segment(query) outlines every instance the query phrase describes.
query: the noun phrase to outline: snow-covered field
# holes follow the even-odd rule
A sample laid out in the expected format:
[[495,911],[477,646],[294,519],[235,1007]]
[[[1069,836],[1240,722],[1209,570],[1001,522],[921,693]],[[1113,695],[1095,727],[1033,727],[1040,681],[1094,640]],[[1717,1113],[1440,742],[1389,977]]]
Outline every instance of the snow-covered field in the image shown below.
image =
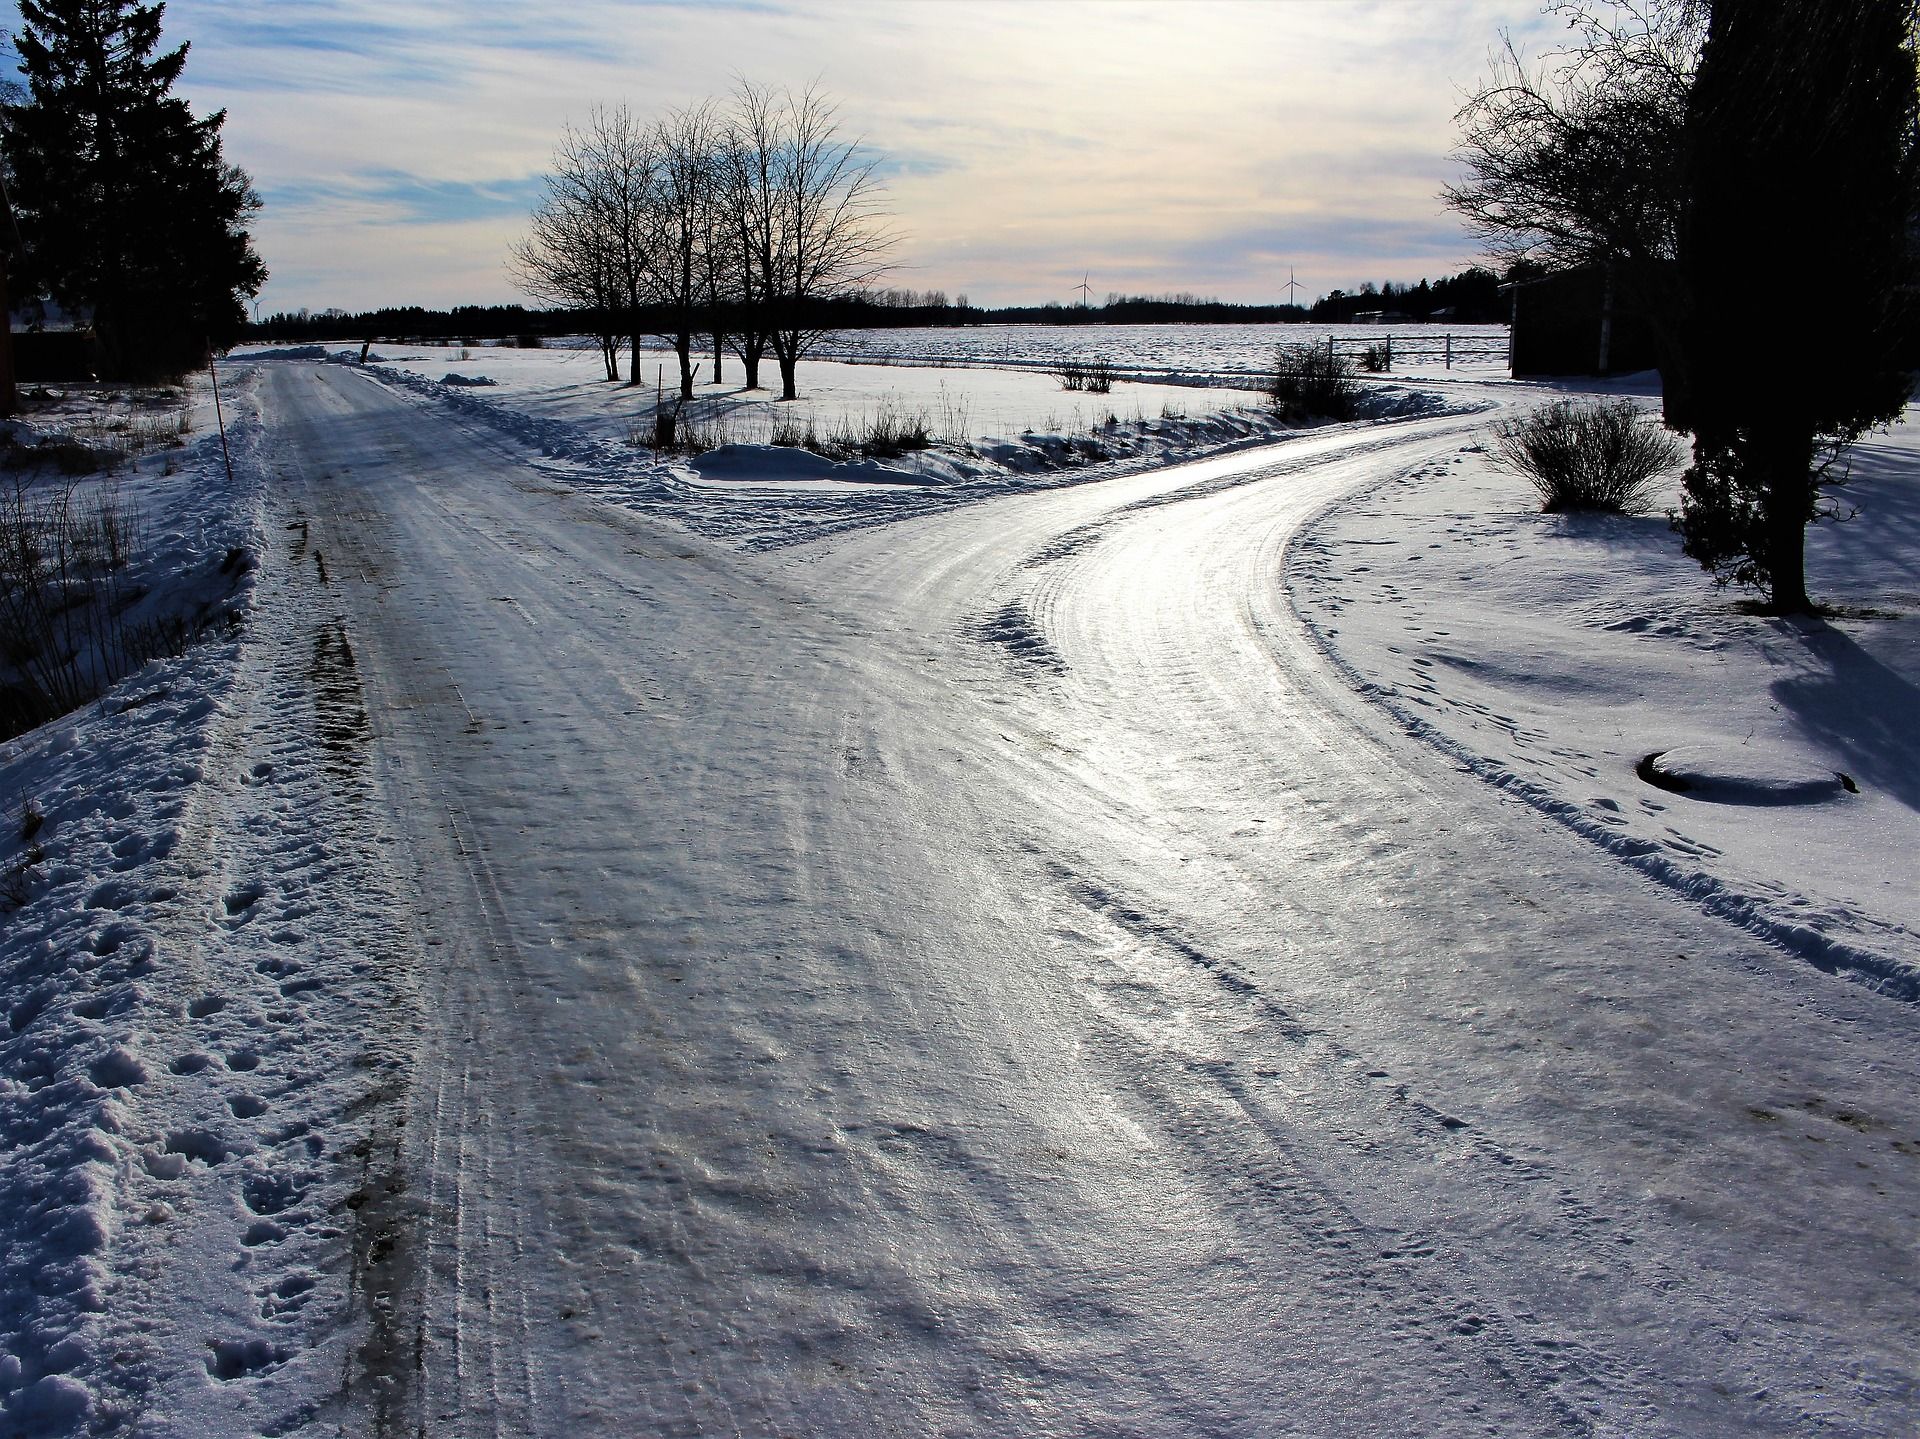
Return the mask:
[[[598,381],[592,355],[486,349],[371,365],[232,361],[236,482],[206,440],[123,481],[181,574],[219,569],[244,622],[0,750],[0,859],[21,881],[1,924],[0,1428],[16,1434],[939,1433],[1907,1434],[1920,1420],[1920,1061],[1912,852],[1920,447],[1904,429],[1862,450],[1854,525],[1815,538],[1814,587],[1846,611],[1814,626],[1744,615],[1679,556],[1661,521],[1544,520],[1483,456],[1479,407],[1531,400],[1530,387],[1453,381],[1442,405],[1389,395],[1405,420],[1286,433],[1217,390],[1129,385],[1078,400],[1032,372],[817,363],[802,376],[820,424],[896,405],[957,408],[956,444],[876,471],[745,443],[703,463],[655,458],[626,433],[650,402]],[[1633,767],[1652,753],[1698,781],[1687,794],[1648,787]]]
[[1433,380],[1453,376],[1495,382],[1506,378],[1507,326],[1500,325],[1431,324],[1333,325],[1316,324],[1000,325],[846,331],[827,338],[819,356],[866,363],[1050,370],[1065,361],[1105,359],[1124,374],[1161,379],[1180,386],[1245,383],[1267,371],[1278,345],[1323,345],[1331,337],[1339,354],[1351,359],[1392,335],[1396,349],[1395,369]]
[[[1043,372],[988,369],[966,374],[919,366],[874,366],[822,360],[801,363],[798,401],[778,401],[778,375],[770,359],[763,368],[762,381],[775,387],[746,391],[739,362],[730,355],[723,361],[723,384],[713,385],[711,353],[703,359],[691,417],[737,442],[764,444],[779,424],[829,430],[845,422],[865,421],[886,410],[909,417],[925,416],[938,438],[962,442],[987,437],[1016,438],[1025,433],[1090,435],[1111,417],[1130,422],[1167,417],[1199,417],[1263,404],[1257,387],[1200,389],[1174,384],[1122,381],[1105,397],[1064,390],[1057,379]],[[672,354],[643,353],[644,385],[635,390],[606,382],[597,350],[551,348],[539,350],[445,347],[381,347],[385,365],[435,381],[454,374],[471,385],[481,377],[493,383],[484,397],[541,418],[560,419],[596,437],[648,444],[658,377],[671,397],[677,393]]]
[[[737,364],[727,384],[701,383],[687,417],[714,450],[691,457],[655,454],[650,446],[658,391],[606,383],[596,354],[564,348],[533,350],[447,346],[377,352],[368,372],[512,434],[539,451],[538,466],[558,481],[713,537],[753,548],[774,547],[990,498],[1292,437],[1301,431],[1278,420],[1256,391],[1119,382],[1108,397],[1063,391],[1056,378],[1036,372],[802,362],[799,371],[800,400],[783,404],[769,390],[745,391]],[[889,459],[830,462],[790,444],[769,444],[777,427],[859,433],[882,416],[923,420],[937,443]],[[1364,407],[1375,417],[1403,416],[1486,402],[1467,395],[1441,396],[1380,378],[1364,384]],[[358,351],[310,347],[293,353],[351,363]]]

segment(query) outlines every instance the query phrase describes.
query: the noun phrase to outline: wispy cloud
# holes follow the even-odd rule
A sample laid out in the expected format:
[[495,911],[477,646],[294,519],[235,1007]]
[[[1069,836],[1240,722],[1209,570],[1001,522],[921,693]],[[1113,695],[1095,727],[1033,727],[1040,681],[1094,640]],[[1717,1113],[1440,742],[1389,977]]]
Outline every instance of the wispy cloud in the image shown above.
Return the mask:
[[448,181],[375,169],[340,179],[296,181],[262,191],[263,201],[271,210],[307,221],[331,221],[343,210],[353,210],[369,225],[443,224],[477,220],[525,217],[544,189],[538,177],[520,177],[487,182]]
[[725,94],[739,76],[800,87],[816,81],[840,99],[844,127],[881,159],[905,281],[992,301],[1062,299],[1088,269],[1097,290],[1197,289],[1246,300],[1273,299],[1290,263],[1313,290],[1442,272],[1473,260],[1475,245],[1438,203],[1461,88],[1477,80],[1503,26],[1538,46],[1552,31],[1533,0],[1434,0],[1430,3],[1254,3],[1250,0],[975,0],[644,3],[604,0],[169,0],[168,39],[193,42],[182,91],[199,109],[228,108],[228,150],[267,198],[256,235],[273,274],[266,306],[487,301],[514,297],[503,263],[563,125],[602,101],[651,110]]

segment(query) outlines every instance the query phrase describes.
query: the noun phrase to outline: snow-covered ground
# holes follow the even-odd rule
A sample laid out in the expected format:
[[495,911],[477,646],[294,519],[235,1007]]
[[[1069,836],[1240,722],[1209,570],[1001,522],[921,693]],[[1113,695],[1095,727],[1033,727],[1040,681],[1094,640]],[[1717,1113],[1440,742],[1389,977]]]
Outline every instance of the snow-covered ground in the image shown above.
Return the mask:
[[[1015,437],[1023,433],[1091,434],[1111,417],[1123,421],[1201,415],[1262,405],[1257,369],[1238,387],[1119,380],[1107,396],[1066,390],[1055,376],[1038,369],[985,368],[968,373],[921,365],[852,363],[822,358],[801,362],[797,401],[779,401],[778,372],[770,358],[762,365],[762,389],[747,391],[740,362],[730,354],[723,358],[723,383],[713,384],[711,351],[701,354],[693,419],[740,443],[764,443],[779,424],[830,429],[844,421],[866,421],[886,409],[906,417],[925,416],[938,438],[963,442],[982,437]],[[676,361],[671,352],[643,352],[644,384],[636,389],[606,381],[597,349],[428,346],[378,348],[387,365],[437,381],[452,373],[471,384],[484,377],[498,390],[487,397],[541,417],[560,418],[598,437],[647,443],[658,381],[672,398],[677,394]]]
[[[367,1331],[366,1220],[392,1167],[387,1117],[405,1090],[411,969],[395,966],[380,806],[367,779],[366,734],[350,643],[328,605],[324,561],[273,494],[251,373],[229,371],[226,399],[235,475],[229,483],[203,381],[184,407],[207,428],[109,479],[139,523],[130,569],[138,613],[216,616],[182,656],[154,660],[84,708],[0,747],[0,1014],[0,1389],[6,1434],[281,1432],[324,1415]],[[39,412],[42,427],[105,411],[107,434],[114,408],[76,399]]]
[[[774,547],[981,500],[1293,437],[1303,431],[1278,419],[1257,391],[1120,382],[1108,397],[1063,391],[1057,379],[1034,371],[860,365],[806,360],[798,370],[801,401],[780,403],[769,390],[745,391],[736,363],[727,384],[702,383],[686,415],[710,451],[692,456],[657,455],[650,446],[659,391],[607,383],[596,354],[559,347],[538,350],[446,346],[374,353],[368,372],[514,435],[539,451],[538,466],[556,481],[731,543],[753,548]],[[828,462],[788,442],[769,444],[780,426],[830,435],[861,431],[885,416],[922,420],[936,444],[882,460]],[[1362,406],[1375,419],[1486,403],[1474,393],[1442,395],[1377,378],[1364,383]],[[307,347],[292,353],[355,363],[358,351]]]
[[[1906,422],[1861,443],[1841,498],[1856,518],[1809,531],[1810,587],[1835,613],[1819,620],[1763,618],[1739,590],[1718,591],[1680,548],[1662,512],[1635,518],[1542,514],[1526,481],[1493,465],[1481,444],[1337,504],[1298,544],[1291,562],[1294,596],[1325,647],[1375,701],[1490,781],[1526,798],[1639,869],[1757,933],[1904,998],[1920,997],[1920,786],[1920,623],[1913,557],[1920,554],[1920,424]],[[1678,506],[1677,484],[1670,484],[1656,508]]]
[[[0,1426],[24,1434],[423,1433],[1906,1434],[1920,1418],[1920,1021],[1895,995],[1912,965],[1911,625],[1915,455],[1904,431],[1862,458],[1857,529],[1817,538],[1816,587],[1858,613],[1803,631],[1729,609],[1652,522],[1543,521],[1478,448],[1487,406],[1531,391],[1457,381],[1425,416],[1283,434],[1247,415],[1141,419],[1097,456],[1014,435],[877,475],[745,445],[701,467],[634,448],[614,390],[547,351],[381,365],[235,363],[236,484],[201,441],[174,477],[141,471],[141,505],[209,562],[243,548],[242,623],[7,748],[0,783],[45,810],[25,904],[0,918],[5,1013]],[[805,381],[848,413],[958,393],[974,415],[1068,399],[1034,374],[823,365]],[[1646,787],[1632,766],[1653,751],[1711,783],[1684,795]]]

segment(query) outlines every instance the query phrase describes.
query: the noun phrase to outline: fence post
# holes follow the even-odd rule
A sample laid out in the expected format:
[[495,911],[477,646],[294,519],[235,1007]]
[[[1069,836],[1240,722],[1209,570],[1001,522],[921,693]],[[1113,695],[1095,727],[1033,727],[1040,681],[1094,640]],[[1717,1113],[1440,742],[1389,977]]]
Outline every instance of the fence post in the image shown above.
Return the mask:
[[1393,352],[1393,337],[1390,332],[1386,337],[1385,344],[1385,372],[1391,373],[1393,366],[1392,356]]
[[1451,369],[1451,334],[1445,335],[1445,368]]
[[1327,338],[1328,364],[1329,371],[1332,369],[1334,361],[1334,337],[1330,332]]

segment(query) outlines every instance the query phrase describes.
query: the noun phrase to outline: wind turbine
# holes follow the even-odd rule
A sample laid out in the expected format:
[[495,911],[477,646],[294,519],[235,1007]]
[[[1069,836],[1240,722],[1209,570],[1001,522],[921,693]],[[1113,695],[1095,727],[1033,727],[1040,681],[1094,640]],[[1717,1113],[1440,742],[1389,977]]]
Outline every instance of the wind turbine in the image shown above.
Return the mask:
[[1289,291],[1289,304],[1295,304],[1295,292],[1300,288],[1294,278],[1294,269],[1290,265],[1289,274],[1289,279],[1283,287]]
[[1087,282],[1090,277],[1090,272],[1083,272],[1083,284],[1076,289],[1082,294],[1082,309],[1090,309],[1090,286]]

